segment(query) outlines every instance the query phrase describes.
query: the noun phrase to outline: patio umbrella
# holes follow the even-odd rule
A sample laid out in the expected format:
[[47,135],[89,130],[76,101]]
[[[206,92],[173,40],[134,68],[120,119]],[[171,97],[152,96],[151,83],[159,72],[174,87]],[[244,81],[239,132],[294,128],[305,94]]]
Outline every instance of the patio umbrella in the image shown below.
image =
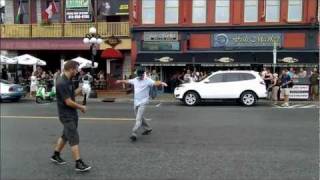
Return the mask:
[[[87,68],[91,68],[92,66],[92,61],[89,60],[81,57],[78,57],[70,60],[75,61],[79,63],[79,69]],[[94,62],[94,67],[92,68],[96,68],[98,67],[98,63],[96,62]]]
[[35,57],[28,54],[23,54],[25,55],[21,55],[14,58],[12,59],[18,62],[17,64],[22,65],[32,65],[33,67],[33,71],[36,71],[36,67],[37,65],[40,66],[45,66],[46,64],[46,62],[40,59]]
[[25,55],[18,56],[14,58],[13,59],[13,60],[17,60],[18,64],[23,65],[34,65],[32,66],[36,65],[45,66],[46,64],[46,62],[40,59],[35,57],[28,54],[23,54]]
[[2,64],[16,64],[17,62],[17,61],[7,57],[3,55],[0,55],[1,63]]

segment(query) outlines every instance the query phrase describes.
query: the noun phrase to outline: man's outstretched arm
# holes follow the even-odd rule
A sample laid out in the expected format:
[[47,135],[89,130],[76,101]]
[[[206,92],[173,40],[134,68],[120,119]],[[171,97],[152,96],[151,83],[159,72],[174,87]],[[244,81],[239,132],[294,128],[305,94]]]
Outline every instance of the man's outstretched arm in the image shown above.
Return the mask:
[[162,86],[167,87],[168,86],[165,82],[159,81],[155,81],[154,86]]

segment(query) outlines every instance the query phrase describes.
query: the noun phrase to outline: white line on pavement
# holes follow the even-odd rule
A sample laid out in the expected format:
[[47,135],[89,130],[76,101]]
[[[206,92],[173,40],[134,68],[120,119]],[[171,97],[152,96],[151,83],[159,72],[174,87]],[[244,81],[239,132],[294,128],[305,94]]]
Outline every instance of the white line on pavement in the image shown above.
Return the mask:
[[299,108],[316,108],[316,105],[307,105],[305,106]]
[[[82,117],[78,119],[84,120],[88,120],[103,121],[133,121],[136,119],[132,118],[104,118],[88,117]],[[58,119],[58,117],[50,116],[52,117],[36,116],[0,116],[1,120],[2,118],[7,119]]]
[[287,108],[295,108],[301,106],[301,104],[298,104],[290,106]]

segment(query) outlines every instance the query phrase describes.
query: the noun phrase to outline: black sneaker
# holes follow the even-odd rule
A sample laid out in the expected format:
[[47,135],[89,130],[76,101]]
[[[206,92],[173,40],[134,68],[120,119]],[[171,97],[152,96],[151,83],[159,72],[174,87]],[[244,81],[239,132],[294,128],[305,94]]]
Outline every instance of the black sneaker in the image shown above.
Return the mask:
[[141,134],[143,135],[147,135],[151,134],[152,129],[148,130],[146,130]]
[[77,161],[76,160],[75,170],[78,171],[83,172],[87,171],[91,169],[91,167],[86,164],[81,160]]
[[131,137],[130,135],[130,139],[133,143],[134,142],[137,140],[137,137],[133,135]]
[[65,164],[66,164],[66,161],[63,160],[60,156],[61,155],[53,155],[50,159],[51,161],[55,163],[60,165]]

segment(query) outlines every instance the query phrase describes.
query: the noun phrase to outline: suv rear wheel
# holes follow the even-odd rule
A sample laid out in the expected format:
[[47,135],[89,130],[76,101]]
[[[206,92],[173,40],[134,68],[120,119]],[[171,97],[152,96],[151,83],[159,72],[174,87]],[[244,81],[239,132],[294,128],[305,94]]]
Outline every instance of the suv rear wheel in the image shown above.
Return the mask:
[[240,101],[243,105],[248,106],[252,106],[256,103],[257,99],[256,95],[251,91],[246,91],[242,93],[240,97]]
[[193,106],[199,103],[200,99],[199,95],[195,92],[189,91],[191,92],[187,92],[184,97],[184,103],[189,106]]

